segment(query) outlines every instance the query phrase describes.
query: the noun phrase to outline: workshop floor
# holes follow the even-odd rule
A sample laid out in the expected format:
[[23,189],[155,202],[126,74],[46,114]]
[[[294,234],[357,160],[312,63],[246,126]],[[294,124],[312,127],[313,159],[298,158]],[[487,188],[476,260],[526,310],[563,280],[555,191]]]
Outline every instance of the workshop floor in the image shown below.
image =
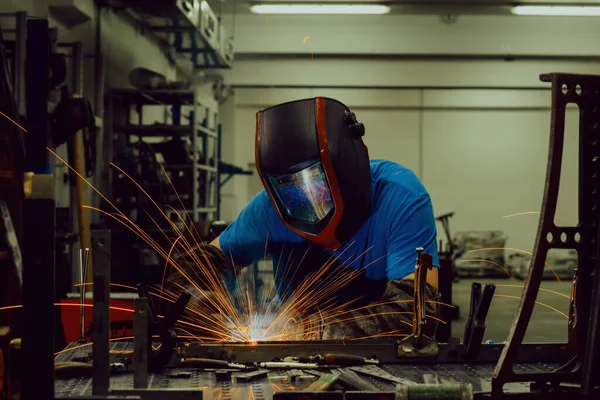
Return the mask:
[[[469,312],[471,283],[475,281],[482,283],[492,282],[497,285],[495,295],[487,319],[484,340],[492,340],[497,343],[505,341],[514,317],[520,298],[524,281],[513,279],[484,279],[470,280],[464,279],[454,285],[453,296],[454,304],[460,307],[460,320],[452,322],[452,336],[462,336],[465,322]],[[567,318],[558,312],[540,304],[536,304],[524,342],[548,343],[565,342],[567,338]],[[567,315],[569,306],[569,296],[571,288],[571,281],[561,282],[547,280],[542,284],[542,288],[559,293],[540,291],[537,302],[545,304]],[[508,287],[503,285],[513,285],[519,287]]]

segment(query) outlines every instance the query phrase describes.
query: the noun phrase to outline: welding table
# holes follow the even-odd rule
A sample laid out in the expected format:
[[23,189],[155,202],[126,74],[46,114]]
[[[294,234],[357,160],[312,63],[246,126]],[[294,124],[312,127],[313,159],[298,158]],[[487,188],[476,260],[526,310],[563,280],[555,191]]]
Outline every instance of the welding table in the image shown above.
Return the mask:
[[[343,353],[377,358],[382,362],[380,367],[391,375],[422,383],[423,374],[436,374],[442,383],[471,383],[475,398],[486,398],[491,390],[491,376],[503,345],[497,344],[484,344],[476,359],[462,360],[460,344],[441,344],[439,356],[433,359],[401,360],[395,358],[395,340],[366,340],[349,344],[336,341],[244,344],[211,344],[187,343],[179,347],[187,356],[222,359],[243,363],[263,362],[291,355],[300,356],[330,353]],[[312,381],[306,380],[301,383],[292,382],[284,370],[272,370],[266,379],[234,384],[231,380],[217,381],[214,371],[189,368],[176,368],[157,374],[149,374],[149,390],[158,390],[152,398],[177,399],[181,398],[208,399],[300,399],[299,395]],[[564,345],[554,344],[525,344],[516,368],[519,372],[548,372],[558,366],[560,354],[564,351]],[[347,392],[345,398],[342,392],[323,392],[328,398],[351,399],[394,399],[395,385],[387,381],[358,373],[364,378],[376,386],[381,392],[372,394]],[[91,395],[91,378],[56,379],[56,398],[69,398]],[[111,393],[119,394],[121,390],[133,390],[133,372],[110,376]],[[91,347],[58,354],[56,361],[67,361],[91,352]],[[529,383],[511,383],[505,387],[508,393],[530,393]],[[134,350],[131,342],[123,341],[111,343],[111,349],[121,351]],[[177,395],[168,389],[198,388],[197,392]],[[118,362],[120,356],[111,354],[112,361]],[[182,372],[189,372],[189,376],[175,377]],[[233,372],[232,377],[244,372]],[[78,345],[74,342],[69,347]]]

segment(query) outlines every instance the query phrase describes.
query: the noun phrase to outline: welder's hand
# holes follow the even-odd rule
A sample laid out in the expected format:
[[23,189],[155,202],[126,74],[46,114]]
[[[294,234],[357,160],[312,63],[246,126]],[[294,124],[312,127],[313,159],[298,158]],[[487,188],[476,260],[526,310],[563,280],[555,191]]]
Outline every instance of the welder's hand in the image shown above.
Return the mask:
[[[410,334],[412,330],[412,319],[414,307],[414,282],[410,280],[395,280],[388,282],[382,299],[367,307],[350,310],[339,318],[326,324],[323,335],[323,340],[331,340],[385,337],[396,337]],[[439,307],[434,301],[439,301],[437,290],[427,284],[426,291],[426,315],[439,317]],[[437,328],[437,320],[428,317],[424,334],[431,337]]]

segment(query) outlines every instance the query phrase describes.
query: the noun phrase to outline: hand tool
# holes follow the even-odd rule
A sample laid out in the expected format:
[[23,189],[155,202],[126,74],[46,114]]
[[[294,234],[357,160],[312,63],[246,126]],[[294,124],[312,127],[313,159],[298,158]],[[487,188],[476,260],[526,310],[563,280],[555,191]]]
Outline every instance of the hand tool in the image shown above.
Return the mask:
[[255,366],[262,368],[272,368],[289,369],[287,368],[296,369],[315,369],[320,368],[318,364],[311,363],[289,362],[264,362],[262,363],[255,363]]
[[414,275],[414,306],[412,328],[412,334],[400,341],[398,345],[397,357],[436,356],[439,351],[439,347],[435,341],[423,334],[423,331],[426,324],[425,302],[426,288],[427,271],[433,267],[432,263],[433,261],[432,256],[424,252],[422,247],[416,248],[417,256]]
[[181,363],[183,366],[196,368],[207,369],[244,369],[248,368],[245,365],[232,363],[222,360],[209,359],[199,358],[184,358],[186,359],[181,359]]
[[320,365],[326,365],[349,366],[356,366],[368,364],[379,364],[378,360],[366,359],[364,357],[352,355],[340,354],[327,354],[323,355],[318,355],[311,358],[311,362],[315,362]]
[[495,285],[487,282],[482,292],[481,283],[473,282],[471,290],[471,299],[469,316],[465,328],[463,343],[463,353],[464,357],[471,358],[476,356],[480,350],[485,330],[485,321],[495,290]]
[[349,369],[358,373],[375,377],[376,378],[384,380],[394,384],[399,384],[406,385],[416,383],[416,382],[409,380],[397,377],[391,374],[379,367],[371,365],[366,367],[350,367]]
[[400,384],[396,386],[396,393],[395,400],[437,400],[441,399],[448,400],[473,400],[473,389],[471,384],[418,384],[402,385]]

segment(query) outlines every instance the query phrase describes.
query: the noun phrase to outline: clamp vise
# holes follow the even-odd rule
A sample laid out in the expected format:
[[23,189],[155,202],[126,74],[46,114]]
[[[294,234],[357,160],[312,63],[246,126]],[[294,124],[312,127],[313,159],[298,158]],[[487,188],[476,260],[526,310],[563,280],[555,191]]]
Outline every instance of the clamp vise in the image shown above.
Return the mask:
[[420,357],[437,356],[439,349],[437,342],[423,334],[426,323],[426,317],[425,306],[427,271],[433,267],[433,260],[431,255],[424,252],[423,248],[420,247],[416,249],[417,253],[417,257],[415,266],[414,293],[414,307],[412,325],[412,334],[399,342],[397,352],[398,357]]
[[[163,318],[159,318],[146,286],[143,284],[137,284],[138,297],[144,297],[148,299],[148,316],[149,320],[148,339],[148,370],[152,372],[157,372],[170,363],[174,356],[177,343],[177,335],[175,331],[175,324],[182,316],[191,298],[191,293],[185,290],[174,303],[170,305],[166,314]],[[152,346],[153,342],[152,339],[154,335],[158,335],[160,344],[159,350],[153,350]]]

